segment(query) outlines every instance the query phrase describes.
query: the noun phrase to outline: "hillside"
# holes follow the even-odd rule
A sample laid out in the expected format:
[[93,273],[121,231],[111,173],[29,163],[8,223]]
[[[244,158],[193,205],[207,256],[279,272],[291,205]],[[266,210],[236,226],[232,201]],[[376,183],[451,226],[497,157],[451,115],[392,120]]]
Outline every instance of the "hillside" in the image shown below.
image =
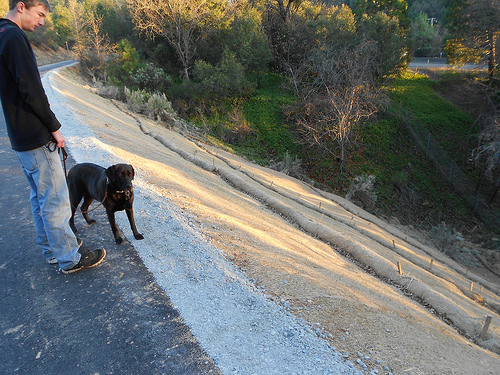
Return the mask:
[[[90,161],[105,165],[120,160],[133,164],[136,171],[136,221],[147,237],[144,241],[131,241],[143,260],[160,282],[171,270],[165,251],[182,254],[182,249],[168,249],[169,238],[176,233],[164,233],[157,237],[156,223],[162,219],[151,214],[148,207],[155,202],[167,201],[178,207],[182,219],[189,223],[201,241],[208,241],[228,260],[238,267],[263,295],[280,305],[291,314],[304,320],[351,362],[363,361],[370,370],[398,374],[494,374],[500,364],[499,283],[484,279],[481,270],[468,270],[421,241],[419,235],[406,228],[380,220],[340,197],[317,190],[306,184],[282,174],[256,165],[186,135],[179,120],[174,121],[172,130],[144,118],[131,116],[122,105],[99,97],[72,73],[65,71],[49,78],[55,89],[51,100],[60,100],[70,111],[60,115],[69,150],[78,162]],[[200,283],[211,283],[203,265],[190,265],[186,258],[185,270]],[[485,341],[478,338],[486,315],[494,316]],[[83,137],[82,125],[96,135]],[[217,343],[218,333],[213,332],[208,336]],[[402,275],[398,274],[397,262],[402,266]],[[128,237],[126,224],[120,225]],[[76,225],[85,225],[79,217]]]

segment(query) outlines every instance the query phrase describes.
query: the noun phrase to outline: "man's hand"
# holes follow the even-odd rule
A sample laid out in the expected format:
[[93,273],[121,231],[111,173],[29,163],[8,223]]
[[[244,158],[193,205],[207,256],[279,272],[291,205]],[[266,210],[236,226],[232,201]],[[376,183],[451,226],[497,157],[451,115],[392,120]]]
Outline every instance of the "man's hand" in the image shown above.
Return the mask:
[[56,146],[59,148],[63,148],[65,144],[65,140],[60,130],[56,130],[58,131],[52,132],[52,134],[56,143]]

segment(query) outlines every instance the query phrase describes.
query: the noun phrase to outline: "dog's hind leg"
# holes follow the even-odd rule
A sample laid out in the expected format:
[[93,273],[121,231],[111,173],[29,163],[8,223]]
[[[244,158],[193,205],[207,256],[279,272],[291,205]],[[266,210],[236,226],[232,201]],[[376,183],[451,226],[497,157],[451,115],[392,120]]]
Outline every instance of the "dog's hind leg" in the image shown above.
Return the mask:
[[79,192],[73,187],[71,183],[68,183],[70,199],[71,209],[71,216],[69,222],[70,226],[72,230],[75,234],[78,232],[75,225],[74,220],[75,212],[83,196],[83,194]]

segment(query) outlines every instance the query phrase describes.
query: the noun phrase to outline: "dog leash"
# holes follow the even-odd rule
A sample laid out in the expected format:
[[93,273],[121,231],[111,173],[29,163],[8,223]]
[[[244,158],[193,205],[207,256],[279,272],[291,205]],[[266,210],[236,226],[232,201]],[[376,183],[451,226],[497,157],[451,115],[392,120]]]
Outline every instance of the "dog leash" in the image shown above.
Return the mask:
[[83,211],[77,208],[78,207],[74,207],[75,209],[75,211],[82,213],[89,213],[94,211],[100,207],[100,206],[104,204],[104,202],[108,196],[106,191],[103,201],[99,203],[100,204],[94,207],[94,208]]

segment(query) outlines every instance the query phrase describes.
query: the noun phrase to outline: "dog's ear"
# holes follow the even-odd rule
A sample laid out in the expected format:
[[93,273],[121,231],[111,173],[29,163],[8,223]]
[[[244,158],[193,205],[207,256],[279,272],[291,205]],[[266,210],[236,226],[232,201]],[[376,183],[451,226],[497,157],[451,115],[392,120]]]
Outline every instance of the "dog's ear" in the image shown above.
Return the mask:
[[115,170],[114,166],[111,166],[105,170],[105,174],[109,181],[110,180],[114,180],[114,168]]
[[134,179],[135,175],[135,171],[132,165],[129,164],[130,169],[132,173],[132,179]]

